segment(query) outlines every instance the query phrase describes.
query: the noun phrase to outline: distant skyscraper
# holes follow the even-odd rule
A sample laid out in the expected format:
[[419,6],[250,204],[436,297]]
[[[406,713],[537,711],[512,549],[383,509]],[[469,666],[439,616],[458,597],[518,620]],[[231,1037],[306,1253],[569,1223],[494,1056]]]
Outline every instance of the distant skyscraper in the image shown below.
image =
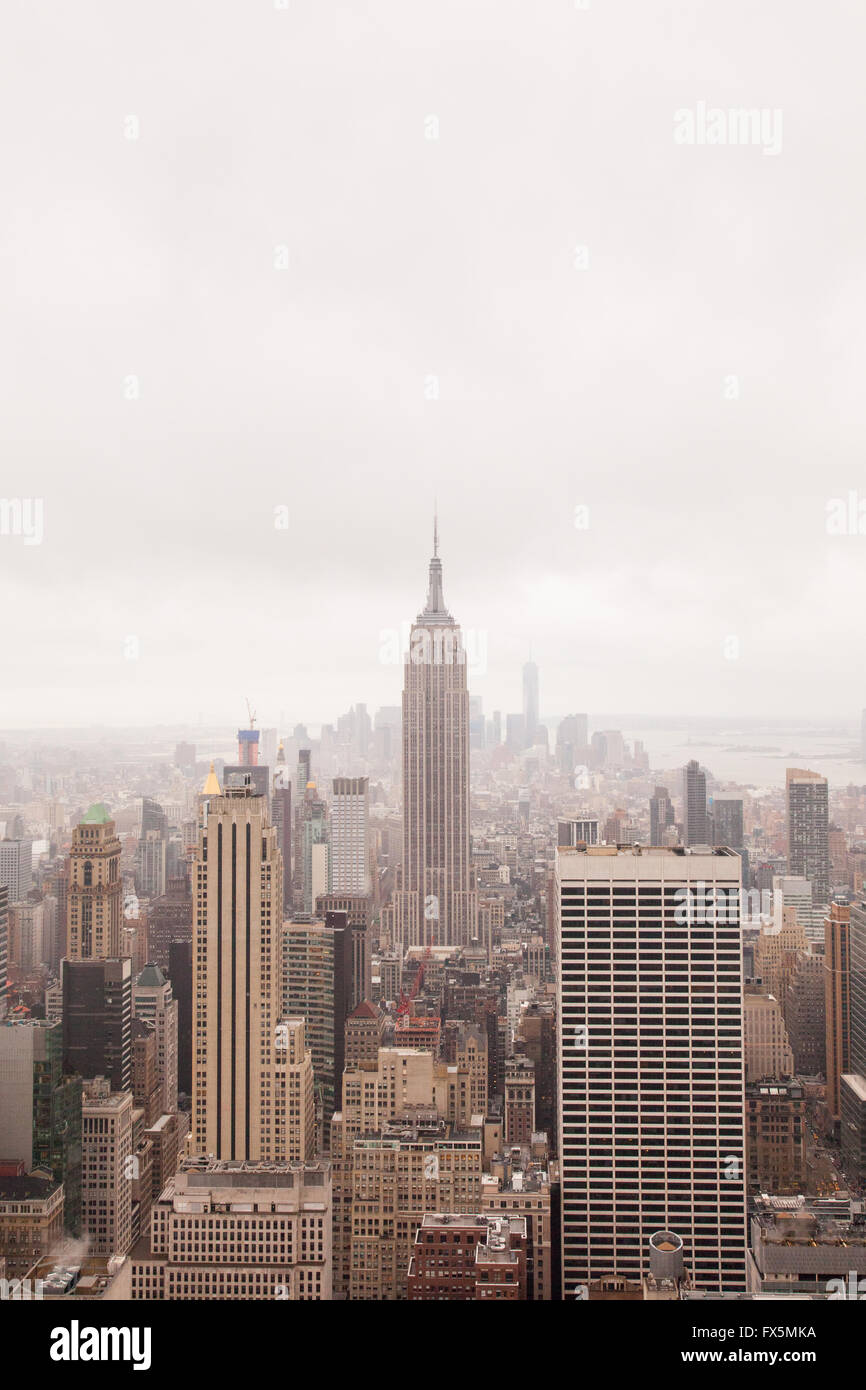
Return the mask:
[[[557,850],[556,879],[559,908],[560,1140],[562,1195],[563,1298],[574,1298],[580,1287],[611,1275],[638,1282],[648,1270],[648,1238],[659,1230],[675,1232],[684,1242],[687,1265],[698,1289],[741,1291],[745,1288],[746,1220],[744,1180],[743,1045],[743,990],[739,911],[739,860],[722,849],[703,854],[675,849],[628,850],[600,847]],[[716,906],[720,889],[725,893],[724,921]]]
[[827,779],[812,771],[788,768],[786,774],[788,842],[788,873],[793,876],[804,876],[812,882],[814,902],[823,904],[828,901],[830,888],[828,790]]
[[525,742],[527,747],[533,746],[539,723],[539,674],[537,665],[531,659],[523,665],[523,707]]
[[370,892],[368,828],[368,778],[333,778],[330,814],[329,893],[362,896]]
[[866,762],[866,709],[862,710],[861,723],[861,759]]
[[91,807],[73,833],[69,862],[69,877],[67,891],[67,917],[66,956],[71,960],[116,958],[121,955],[122,927],[122,898],[123,888],[120,870],[121,843],[115,832],[115,824],[104,805],[99,803]]
[[0,840],[0,886],[6,886],[8,890],[8,905],[25,900],[32,887],[32,841],[20,839]]
[[684,837],[686,846],[711,844],[710,826],[707,811],[707,796],[706,775],[696,760],[690,760],[683,771],[684,797]]
[[396,891],[382,917],[394,940],[404,945],[464,944],[477,935],[477,900],[471,863],[469,821],[469,711],[466,660],[460,629],[445,606],[442,584],[442,563],[438,555],[438,531],[434,526],[434,555],[430,562],[427,602],[412,628],[405,662],[403,704],[403,857]]
[[556,754],[560,772],[567,775],[572,773],[575,767],[584,761],[588,744],[588,722],[586,714],[571,714],[561,720],[557,729]]
[[8,948],[8,886],[0,883],[0,1022],[6,1017],[7,1007]]
[[283,901],[285,910],[290,910],[292,902],[292,851],[293,833],[291,780],[288,771],[283,744],[280,742],[274,767],[271,798],[271,811],[273,823],[277,833],[277,843],[281,853],[283,864]]
[[268,825],[265,800],[244,788],[208,799],[205,821],[200,830],[195,873],[194,929],[193,1152],[218,1158],[259,1160],[280,1158],[282,1132],[276,1069],[276,1029],[280,1016],[282,889],[282,862],[276,846],[276,832]]
[[675,823],[674,808],[666,787],[657,785],[654,790],[654,794],[650,799],[650,846],[660,846],[666,844],[666,833]]

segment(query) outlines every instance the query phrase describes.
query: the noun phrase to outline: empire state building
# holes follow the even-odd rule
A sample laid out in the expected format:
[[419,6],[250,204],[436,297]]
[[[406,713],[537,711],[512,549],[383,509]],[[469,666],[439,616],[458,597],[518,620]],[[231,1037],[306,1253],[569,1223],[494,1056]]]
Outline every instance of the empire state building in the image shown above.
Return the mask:
[[464,945],[478,935],[478,905],[471,865],[469,819],[469,703],[466,656],[459,627],[444,605],[442,563],[438,555],[438,528],[434,525],[434,553],[430,563],[426,605],[413,624],[405,660],[402,708],[403,854],[394,895],[382,918],[397,946]]

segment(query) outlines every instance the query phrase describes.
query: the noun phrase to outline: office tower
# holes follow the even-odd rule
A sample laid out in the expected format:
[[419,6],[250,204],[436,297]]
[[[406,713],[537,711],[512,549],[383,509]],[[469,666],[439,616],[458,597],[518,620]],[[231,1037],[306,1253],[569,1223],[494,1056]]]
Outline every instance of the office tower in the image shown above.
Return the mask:
[[850,1000],[851,980],[850,957],[850,903],[835,899],[829,906],[825,927],[825,947],[823,959],[825,988],[826,1049],[826,1101],[828,1112],[836,1125],[840,1119],[840,1092],[841,1076],[850,1071]]
[[599,842],[599,823],[597,817],[583,816],[575,819],[559,819],[558,824],[558,845],[563,846],[575,846],[582,843],[594,845]]
[[625,850],[601,846],[557,851],[561,978],[558,986],[560,1159],[562,1179],[563,1296],[567,1299],[608,1275],[638,1283],[647,1270],[649,1236],[660,1230],[674,1230],[684,1242],[686,1262],[698,1288],[740,1291],[745,1287],[745,1226],[743,1092],[743,992],[739,913],[739,860],[731,851]]
[[286,908],[290,907],[292,900],[292,844],[293,840],[292,795],[291,782],[288,771],[283,744],[280,742],[275,761],[271,798],[271,811],[272,821],[277,834],[277,846],[281,853],[283,865],[283,903]]
[[26,902],[11,905],[8,911],[8,945],[9,963],[24,972],[36,971],[45,962],[44,937],[44,908],[42,903],[37,904]]
[[273,768],[276,764],[278,745],[278,737],[276,728],[262,729],[261,746],[262,760],[265,766]]
[[567,716],[560,721],[557,731],[556,754],[559,771],[566,776],[572,774],[576,766],[584,763],[587,755],[588,741],[588,722],[586,714],[574,714]]
[[167,980],[158,966],[152,963],[145,966],[134,982],[132,989],[133,1016],[150,1024],[154,1030],[157,1048],[157,1060],[160,1088],[160,1113],[172,1113],[178,1109],[178,1047],[179,1015],[178,1004],[174,997],[172,984]]
[[824,964],[822,956],[802,950],[790,964],[784,1007],[785,1017],[793,1054],[795,1074],[805,1077],[824,1077],[826,1070],[826,1033]]
[[590,741],[591,761],[595,767],[616,769],[625,766],[625,745],[622,732],[618,730],[603,730],[594,732]]
[[254,728],[255,716],[250,712],[250,726],[246,729],[239,729],[237,734],[238,742],[238,762],[241,767],[248,768],[257,766],[259,762],[259,731]]
[[506,717],[506,730],[505,743],[508,750],[515,755],[523,750],[526,744],[525,716],[521,713],[508,713]]
[[802,876],[811,880],[814,902],[826,903],[829,897],[828,782],[826,778],[807,770],[786,769],[788,850],[788,873],[793,876]]
[[534,1129],[545,1133],[551,1154],[557,1154],[557,1059],[556,1022],[552,1000],[548,1003],[531,1003],[523,1012],[519,1020],[515,1041],[515,1051],[531,1060],[534,1067],[535,1108]]
[[193,978],[191,940],[171,941],[169,948],[168,970],[173,996],[177,1003],[177,1078],[178,1092],[190,1097],[192,1091],[192,1046],[193,1028],[192,1024]]
[[332,1113],[339,1105],[339,1088],[344,1067],[345,1023],[352,1007],[352,934],[345,913],[329,912],[325,923],[288,922],[283,929],[284,958],[282,1011],[284,1016],[304,1018],[306,1040],[311,1052],[316,1085],[321,1108],[322,1140],[327,1144]]
[[196,759],[196,745],[185,741],[176,744],[174,755],[174,766],[189,773],[194,772]]
[[210,1300],[327,1301],[331,1299],[331,1175],[327,1163],[228,1164],[224,1161],[186,1159],[154,1203],[150,1238],[131,1257],[132,1300]]
[[338,893],[321,894],[316,900],[316,913],[319,918],[326,918],[329,912],[345,912],[352,934],[352,1007],[372,997],[372,959],[371,944],[372,900],[369,895],[361,897]]
[[675,815],[673,803],[665,786],[656,786],[649,803],[650,811],[650,846],[662,846],[668,844],[668,837],[667,833],[675,824]]
[[7,1009],[8,965],[9,961],[8,948],[8,906],[9,902],[8,885],[0,883],[0,1023],[6,1017]]
[[744,837],[743,800],[737,798],[714,797],[712,804],[712,819],[715,844],[739,850],[743,847]]
[[529,1058],[519,1055],[505,1061],[505,1114],[504,1137],[506,1145],[530,1145],[535,1129],[535,1066]]
[[526,1265],[527,1235],[525,1219],[516,1216],[436,1213],[426,1212],[415,1235],[408,1275],[407,1301],[473,1301],[487,1299],[517,1301],[526,1300]]
[[326,802],[318,795],[316,783],[310,779],[301,794],[296,813],[294,897],[297,914],[310,918],[318,896],[328,892],[329,860],[329,828]]
[[539,675],[537,666],[531,659],[524,664],[522,673],[523,693],[523,709],[525,746],[530,747],[534,746],[536,733],[539,727]]
[[368,825],[368,777],[353,778],[339,777],[333,779],[330,818],[329,894],[345,894],[362,897],[370,892]]
[[40,1175],[16,1174],[0,1175],[0,1267],[3,1271],[3,1299],[16,1298],[11,1288],[7,1289],[6,1282],[25,1279],[31,1269],[61,1243],[63,1232],[64,1195],[62,1185],[54,1179]]
[[404,949],[414,945],[465,944],[477,936],[477,900],[471,863],[469,821],[469,749],[467,668],[460,628],[445,607],[442,583],[442,563],[438,555],[438,531],[434,526],[434,554],[430,562],[427,602],[412,628],[405,662],[403,701],[403,832],[402,863],[391,904],[383,913],[383,927]]
[[711,829],[707,809],[706,774],[696,760],[690,760],[683,771],[684,823],[684,837],[686,846],[697,845],[704,846],[711,843]]
[[[344,1058],[345,1068],[353,1070],[368,1062],[374,1067],[377,1063],[379,1050],[382,1044],[383,1021],[377,1008],[368,1001],[362,1001],[352,1011],[346,1020],[344,1034],[345,1039]],[[342,1078],[340,1078],[340,1094],[337,1098],[337,1109],[342,1107]]]
[[111,1256],[125,1256],[132,1243],[132,1181],[134,1148],[133,1139],[133,1096],[128,1090],[114,1091],[104,1077],[85,1081],[82,1108],[82,1183],[81,1188],[82,1234],[87,1241],[90,1253]]
[[154,1027],[140,1018],[133,1018],[131,1034],[132,1040],[132,1081],[131,1086],[135,1107],[142,1111],[144,1126],[148,1129],[152,1127],[163,1112],[161,1101],[162,1090],[158,1068],[156,1035]]
[[32,841],[19,838],[0,839],[0,886],[5,886],[8,893],[8,901],[9,905],[25,900],[32,888]]
[[316,1149],[315,1083],[311,1052],[306,1045],[304,1019],[287,1017],[277,1025],[277,1047],[284,1077],[286,1118],[285,1161],[291,1162],[308,1161],[315,1157]]
[[265,800],[246,787],[209,797],[199,835],[195,873],[193,984],[194,1018],[192,1151],[220,1159],[279,1160],[281,1121],[276,1067],[275,1030],[280,1017],[281,972],[282,866],[274,830],[268,824]]
[[805,949],[809,943],[823,944],[826,905],[817,900],[812,883],[808,878],[785,875],[774,875],[772,880],[773,896],[773,909],[775,921],[784,920],[785,909],[793,909],[798,924],[802,927],[804,938],[801,949]]
[[764,1079],[781,1079],[794,1077],[793,1054],[781,1004],[778,998],[758,983],[746,983],[744,999],[744,1034],[745,1080],[750,1083]]
[[132,1011],[132,984],[131,961],[125,958],[75,960],[64,959],[60,965],[63,996],[63,1025],[64,1069],[71,1074],[76,1073],[86,1080],[98,1076],[106,1077],[114,1091],[127,1091],[131,1085],[132,1067],[131,1033]]
[[76,1237],[80,1232],[81,1208],[81,1130],[82,1078],[63,1074],[62,1024],[38,1020],[0,1023],[0,1158],[22,1162],[28,1173],[38,1167],[47,1169],[64,1188],[64,1220],[67,1232]]
[[192,941],[192,923],[193,901],[188,878],[184,875],[172,878],[168,882],[166,892],[160,897],[150,902],[147,908],[147,959],[164,970],[168,967],[171,942],[181,940]]
[[143,897],[154,898],[161,896],[165,892],[166,878],[166,852],[167,842],[165,837],[155,830],[150,830],[139,843],[138,859],[139,865],[137,880],[139,891]]
[[121,949],[123,884],[120,871],[121,843],[115,832],[115,824],[102,802],[90,808],[80,824],[74,829],[70,854],[67,899],[66,957],[72,961],[119,957]]
[[502,718],[501,711],[495,710],[491,718],[488,742],[492,747],[497,748],[502,744]]
[[748,1189],[749,1193],[771,1193],[778,1196],[790,1195],[805,1191],[807,1182],[806,1147],[806,1129],[807,1123],[805,1093],[800,1082],[774,1080],[747,1084],[745,1088]]

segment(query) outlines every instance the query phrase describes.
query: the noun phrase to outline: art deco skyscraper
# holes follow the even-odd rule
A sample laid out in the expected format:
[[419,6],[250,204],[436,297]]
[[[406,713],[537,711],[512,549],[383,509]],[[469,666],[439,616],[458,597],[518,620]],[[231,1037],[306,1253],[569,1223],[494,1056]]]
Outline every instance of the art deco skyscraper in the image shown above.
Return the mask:
[[403,857],[396,891],[382,919],[399,945],[464,944],[477,935],[477,899],[471,867],[469,821],[469,702],[466,659],[460,628],[446,608],[443,594],[442,563],[438,555],[438,530],[434,526],[434,554],[430,562],[427,602],[411,628],[409,648],[405,658],[402,733],[403,805]]
[[562,1208],[563,1298],[573,1298],[596,1281],[613,1275],[637,1283],[648,1270],[648,1238],[658,1231],[671,1231],[684,1242],[686,1262],[698,1289],[741,1291],[745,1288],[746,1221],[744,1171],[743,987],[739,911],[740,863],[730,849],[701,850],[592,847],[557,849],[556,875],[559,923],[559,1095]]
[[99,803],[90,808],[74,831],[69,859],[69,875],[67,893],[67,924],[66,955],[69,960],[116,958],[121,956],[122,902],[123,887],[120,871],[121,843],[115,832],[115,824],[104,805]]
[[276,843],[276,830],[268,824],[266,801],[249,787],[232,789],[208,799],[200,832],[195,873],[193,985],[193,1152],[220,1159],[269,1160],[283,1157],[277,1026],[281,1016],[282,861]]

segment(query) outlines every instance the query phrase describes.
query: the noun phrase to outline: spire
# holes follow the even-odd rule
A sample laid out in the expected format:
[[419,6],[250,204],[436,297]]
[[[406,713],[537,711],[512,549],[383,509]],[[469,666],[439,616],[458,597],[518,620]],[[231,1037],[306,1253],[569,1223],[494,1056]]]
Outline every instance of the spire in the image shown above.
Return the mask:
[[453,624],[453,619],[445,606],[442,577],[442,562],[438,555],[438,511],[434,509],[433,556],[430,561],[426,607],[418,616],[417,622],[435,622]]
[[214,762],[211,760],[209,773],[206,779],[202,792],[202,796],[220,795],[221,791],[214,767]]

